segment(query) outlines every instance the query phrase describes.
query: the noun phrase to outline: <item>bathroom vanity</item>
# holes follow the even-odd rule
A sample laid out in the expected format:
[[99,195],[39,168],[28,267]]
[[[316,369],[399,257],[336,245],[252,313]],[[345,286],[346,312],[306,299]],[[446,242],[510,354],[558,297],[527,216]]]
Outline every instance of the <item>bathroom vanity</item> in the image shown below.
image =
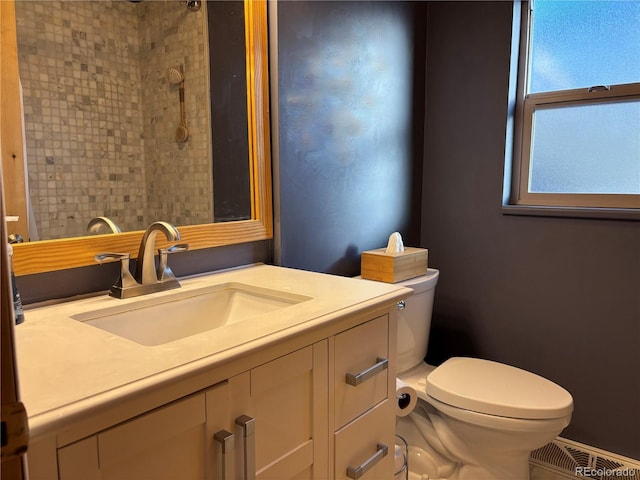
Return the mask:
[[396,303],[411,294],[409,288],[265,265],[254,265],[181,280],[182,288],[121,301],[105,295],[27,310],[25,323],[16,328],[16,336],[21,393],[28,412],[31,437],[28,460],[31,480],[106,479],[312,479],[345,478],[387,479],[393,476],[395,409]]

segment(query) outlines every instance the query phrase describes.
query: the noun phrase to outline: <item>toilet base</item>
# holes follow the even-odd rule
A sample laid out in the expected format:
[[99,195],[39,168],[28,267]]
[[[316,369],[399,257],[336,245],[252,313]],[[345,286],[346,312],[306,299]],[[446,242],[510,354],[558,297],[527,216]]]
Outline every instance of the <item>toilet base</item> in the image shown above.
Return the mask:
[[[483,451],[482,465],[479,465],[467,456],[468,462],[462,463],[440,442],[436,426],[431,422],[439,420],[426,414],[418,414],[414,412],[408,416],[397,419],[396,433],[406,440],[409,446],[409,454],[408,463],[410,480],[529,480],[529,465],[527,452],[517,452],[523,454],[515,456],[512,450],[508,458],[495,452],[488,450]],[[497,454],[495,458],[489,458],[493,453]]]
[[[438,463],[432,454],[420,447],[415,445],[410,445],[409,449],[408,468],[409,466],[408,480],[503,480],[502,478],[484,468],[480,467],[447,462],[443,463]],[[528,462],[527,464],[527,471],[523,474],[513,479],[515,480],[529,480]],[[511,477],[503,479],[506,480],[511,480]]]
[[408,480],[448,480],[454,478],[453,475],[458,465],[452,464],[439,465],[432,455],[425,450],[412,444],[409,448],[409,456],[408,461],[409,471]]
[[411,415],[407,417],[398,417],[396,424],[396,434],[402,437],[408,443],[408,457],[407,462],[409,469],[408,480],[456,480],[455,472],[461,466],[457,462],[445,457],[434,450],[421,433],[421,429],[416,426]]
[[[494,472],[489,471],[485,468],[468,465],[464,466],[458,463],[449,463],[439,464],[430,453],[416,445],[410,445],[408,463],[409,470],[407,480],[513,480],[530,480],[528,460],[525,460],[526,469],[519,473],[517,477],[511,477],[511,472],[508,479],[500,477]],[[405,479],[404,475],[400,478]]]

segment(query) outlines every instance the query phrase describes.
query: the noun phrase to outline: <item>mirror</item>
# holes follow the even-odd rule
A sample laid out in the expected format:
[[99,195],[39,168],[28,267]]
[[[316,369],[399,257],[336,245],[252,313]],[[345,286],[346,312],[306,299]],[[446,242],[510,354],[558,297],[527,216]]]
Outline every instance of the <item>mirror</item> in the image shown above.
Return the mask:
[[[196,225],[184,225],[191,222],[183,218],[176,220],[166,216],[145,220],[143,214],[141,229],[152,221],[160,219],[171,221],[178,226],[184,242],[189,243],[191,248],[202,248],[272,238],[271,203],[271,181],[269,155],[267,52],[266,1],[248,1],[244,2],[245,37],[246,53],[240,63],[244,65],[245,78],[241,81],[244,105],[232,105],[234,110],[244,110],[246,119],[242,129],[248,141],[245,147],[250,181],[247,188],[249,195],[247,220],[212,223],[198,216],[209,207],[199,206],[193,208]],[[94,264],[93,255],[104,250],[128,252],[135,257],[142,232],[136,231],[112,235],[101,235],[24,243],[14,247],[14,268],[18,275]],[[158,196],[174,200],[181,195],[186,211],[193,196],[212,204],[212,194],[204,186],[194,191],[178,188],[178,174],[171,174],[165,192]],[[179,57],[165,54],[170,60],[152,70],[150,76],[160,83],[158,90],[169,91],[168,97],[173,99],[171,107],[177,113],[178,93],[168,74],[168,69],[178,62]],[[104,124],[107,133],[106,151],[112,144],[115,151],[116,139],[120,140],[120,151],[137,137],[121,127],[118,133]],[[188,151],[189,145],[179,144],[173,135],[179,122],[179,114],[168,114],[172,136],[172,145],[165,146],[180,153],[180,148]],[[187,126],[190,135],[210,135],[211,127],[204,127],[195,122]],[[181,7],[183,19],[192,14],[185,1],[149,2],[150,3],[170,3]],[[120,174],[110,174],[115,181],[136,170],[125,161]],[[183,64],[186,92],[190,70],[194,61],[190,59]],[[124,189],[120,201],[130,200],[138,192]],[[112,2],[123,7],[141,7],[145,3]],[[55,156],[44,155],[44,164],[55,165]],[[79,63],[80,73],[98,66]],[[208,159],[210,145],[218,145],[215,139],[205,141]],[[164,114],[149,121],[150,126],[156,125],[160,116],[165,121]],[[103,42],[94,41],[94,48],[99,51]],[[159,107],[162,112],[169,112],[169,104]],[[86,36],[77,31],[78,43]],[[164,45],[164,51],[171,52],[171,46]],[[237,164],[237,158],[232,158],[228,163]],[[90,98],[85,99],[81,96],[81,101],[92,102]],[[65,92],[58,92],[59,96],[69,95]],[[100,19],[93,19],[94,23],[100,24]],[[208,49],[195,45],[194,49]],[[79,2],[68,2],[72,7]],[[125,89],[132,84],[124,82]],[[65,142],[62,136],[57,142]],[[193,109],[199,106],[192,102]],[[76,108],[82,109],[82,102]],[[129,159],[129,153],[122,154]],[[225,4],[230,2],[211,2]],[[170,21],[163,17],[165,23]]]
[[[23,89],[26,151],[28,174],[29,240],[43,240],[88,235],[87,223],[94,217],[107,217],[123,231],[139,230],[156,220],[165,220],[180,226],[251,218],[247,118],[245,20],[242,0],[191,4],[180,0],[68,2],[15,0],[19,70]],[[95,228],[96,232],[111,233],[107,228]]]

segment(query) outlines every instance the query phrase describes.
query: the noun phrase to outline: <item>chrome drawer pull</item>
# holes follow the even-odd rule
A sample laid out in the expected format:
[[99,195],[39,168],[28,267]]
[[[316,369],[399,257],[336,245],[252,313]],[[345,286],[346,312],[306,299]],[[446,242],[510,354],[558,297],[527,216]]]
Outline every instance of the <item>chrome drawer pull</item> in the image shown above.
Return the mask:
[[236,418],[235,423],[241,427],[243,431],[244,461],[244,474],[242,478],[245,480],[255,480],[256,476],[255,455],[255,419],[246,415],[241,416]]
[[360,478],[369,470],[373,467],[388,454],[388,448],[385,444],[377,443],[377,452],[371,457],[358,467],[347,466],[347,476],[352,479],[356,480]]
[[233,458],[232,453],[234,445],[234,435],[226,430],[220,430],[214,434],[214,440],[221,445],[222,455],[222,480],[233,480],[232,475]]
[[353,386],[357,386],[369,379],[373,377],[384,370],[388,369],[388,359],[379,357],[377,359],[377,363],[371,367],[357,374],[353,374],[349,373],[346,374],[346,383]]

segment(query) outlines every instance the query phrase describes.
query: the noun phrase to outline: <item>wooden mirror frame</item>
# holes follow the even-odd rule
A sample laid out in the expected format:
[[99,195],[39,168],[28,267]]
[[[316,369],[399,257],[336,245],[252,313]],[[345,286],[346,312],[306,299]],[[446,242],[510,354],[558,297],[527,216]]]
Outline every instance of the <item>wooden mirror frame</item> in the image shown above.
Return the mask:
[[[247,95],[249,126],[248,130],[252,202],[252,220],[184,226],[177,226],[182,238],[180,242],[189,244],[189,249],[200,249],[270,239],[273,235],[269,110],[267,6],[266,0],[245,0],[245,15],[247,55]],[[29,242],[14,245],[13,265],[16,275],[25,275],[95,265],[94,255],[103,252],[129,253],[132,259],[136,257],[143,230],[125,233],[87,236],[64,239]],[[18,163],[22,162],[22,131],[19,136],[13,135],[14,140],[4,138],[6,132],[2,133],[2,155],[19,159]],[[15,45],[15,20],[2,15],[2,29],[13,28]],[[13,111],[11,125],[22,125],[22,112],[20,108],[17,113]],[[7,111],[3,101],[11,96],[6,89],[12,85],[2,82],[3,111]],[[16,53],[15,78],[15,88],[18,88],[17,59]],[[158,237],[158,248],[168,245]],[[3,71],[10,70],[3,57]],[[3,117],[3,127],[8,124]]]

